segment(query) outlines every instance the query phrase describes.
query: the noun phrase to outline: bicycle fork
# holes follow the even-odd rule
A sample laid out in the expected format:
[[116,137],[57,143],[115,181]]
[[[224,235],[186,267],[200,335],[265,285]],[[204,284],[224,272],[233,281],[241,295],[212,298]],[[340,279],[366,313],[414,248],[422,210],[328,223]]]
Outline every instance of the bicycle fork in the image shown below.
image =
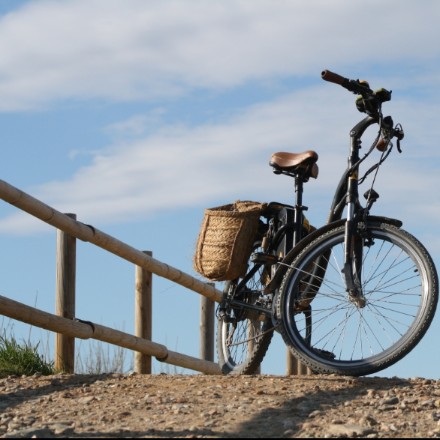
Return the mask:
[[[358,208],[356,214],[354,214],[355,209],[355,205],[352,203],[348,205],[348,214],[345,226],[344,247],[344,267],[342,271],[345,277],[346,289],[349,295],[349,299],[360,308],[366,307],[366,299],[362,287],[362,271],[364,246],[370,246],[374,243],[368,235],[367,224],[367,220],[368,214],[372,206],[379,198],[379,194],[371,188],[364,195],[368,205],[364,208]],[[363,226],[359,223],[362,219]]]
[[363,292],[362,285],[363,238],[358,230],[358,218],[355,212],[359,212],[358,189],[358,170],[355,168],[350,176],[348,185],[347,196],[347,218],[345,226],[344,245],[344,266],[342,270],[345,280],[346,289],[350,301],[354,303],[357,307],[362,308],[366,307],[366,299]]
[[362,276],[363,242],[363,238],[357,231],[356,221],[353,219],[347,219],[345,227],[344,250],[344,266],[342,270],[345,280],[346,288],[350,301],[360,308],[366,307],[366,299],[362,287]]

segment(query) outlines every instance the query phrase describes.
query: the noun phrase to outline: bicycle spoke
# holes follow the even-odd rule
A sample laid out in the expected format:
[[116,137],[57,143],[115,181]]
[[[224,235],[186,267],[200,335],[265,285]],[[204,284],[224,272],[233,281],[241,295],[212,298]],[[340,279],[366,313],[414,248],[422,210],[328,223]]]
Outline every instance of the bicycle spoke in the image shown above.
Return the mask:
[[[437,301],[437,296],[428,297],[429,289],[426,265],[420,263],[420,256],[412,238],[407,239],[408,234],[393,228],[384,232],[379,228],[371,232],[373,244],[366,248],[362,260],[362,287],[366,302],[362,305],[352,302],[346,290],[345,281],[342,271],[344,260],[344,228],[340,227],[311,243],[293,263],[283,286],[283,300],[280,305],[289,304],[290,311],[287,315],[280,308],[284,321],[283,336],[287,342],[292,341],[292,349],[311,366],[325,371],[352,372],[369,372],[381,369],[383,365],[393,363],[415,344],[414,334],[421,338],[420,327],[426,328],[432,318],[426,306],[428,300]],[[310,327],[301,311],[301,306],[311,314]]]

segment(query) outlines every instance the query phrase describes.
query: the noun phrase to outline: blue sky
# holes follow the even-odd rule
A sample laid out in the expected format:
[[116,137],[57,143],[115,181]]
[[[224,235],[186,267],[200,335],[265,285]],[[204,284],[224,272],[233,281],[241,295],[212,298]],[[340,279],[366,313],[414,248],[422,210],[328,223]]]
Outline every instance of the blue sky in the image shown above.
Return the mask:
[[[290,180],[273,174],[267,163],[272,152],[314,149],[319,153],[320,177],[306,185],[305,202],[311,222],[317,227],[324,223],[340,173],[345,169],[349,129],[362,117],[354,107],[355,96],[319,78],[325,68],[351,78],[367,79],[373,88],[384,87],[393,90],[393,100],[383,109],[406,130],[402,155],[393,152],[379,176],[376,189],[381,194],[374,213],[402,219],[406,228],[425,244],[440,268],[440,240],[437,226],[440,215],[439,176],[440,153],[436,135],[440,110],[440,30],[438,24],[440,3],[434,0],[410,1],[344,1],[226,0],[215,2],[191,0],[35,0],[0,2],[0,140],[2,147],[1,178],[62,212],[74,212],[79,219],[141,250],[151,250],[155,258],[200,278],[192,269],[192,257],[204,209],[240,199],[291,202],[293,191]],[[55,306],[55,229],[2,202],[0,206],[0,294],[53,313]],[[92,245],[78,241],[77,280],[77,317],[133,333],[134,299],[134,266]],[[199,295],[158,277],[153,277],[154,307],[153,340],[183,353],[198,357]],[[388,376],[439,378],[440,353],[437,347],[440,320],[438,316],[423,340],[409,356],[380,374]],[[261,367],[264,374],[285,374],[285,346],[277,334]],[[14,322],[15,333],[46,339],[46,333]],[[164,368],[155,364],[155,373]]]

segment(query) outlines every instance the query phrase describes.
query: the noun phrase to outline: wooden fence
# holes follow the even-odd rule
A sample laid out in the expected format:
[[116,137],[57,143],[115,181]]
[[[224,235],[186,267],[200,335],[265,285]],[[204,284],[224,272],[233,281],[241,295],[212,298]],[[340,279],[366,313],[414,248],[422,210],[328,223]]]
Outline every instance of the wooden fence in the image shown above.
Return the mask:
[[[4,297],[0,296],[0,314],[57,333],[55,347],[55,364],[57,368],[70,372],[74,371],[75,338],[99,340],[135,351],[135,371],[142,373],[151,373],[151,356],[159,361],[208,374],[222,374],[218,364],[214,362],[213,342],[214,336],[214,304],[222,300],[222,292],[216,289],[214,283],[205,283],[169,265],[154,259],[151,252],[138,250],[91,226],[78,221],[75,214],[64,214],[38,200],[0,179],[0,198],[22,210],[57,228],[57,286],[56,315],[45,312]],[[107,251],[136,265],[135,304],[135,336],[87,321],[82,321],[75,318],[75,287],[76,239],[91,243]],[[167,279],[202,295],[201,302],[200,331],[200,359],[171,351],[165,346],[151,341],[151,277],[153,273]],[[311,374],[287,352],[287,374]]]
[[[55,352],[55,363],[66,371],[73,371],[74,338],[87,339],[91,338],[116,345],[136,351],[135,368],[142,372],[148,372],[149,357],[153,356],[159,361],[208,374],[222,374],[218,364],[213,362],[212,349],[208,340],[213,334],[212,324],[207,324],[211,319],[207,314],[213,312],[213,303],[221,301],[222,293],[211,283],[205,283],[169,265],[154,259],[150,252],[142,252],[91,226],[78,221],[74,214],[64,214],[47,205],[0,179],[0,198],[26,212],[53,226],[58,229],[57,246],[57,288],[56,315],[48,313],[1,296],[0,297],[0,314],[57,333]],[[136,265],[136,332],[135,336],[90,322],[79,321],[75,317],[75,276],[75,238],[91,243]],[[203,306],[205,323],[201,330],[201,338],[202,356],[209,360],[196,358],[169,350],[166,346],[152,342],[149,334],[151,322],[148,311],[151,294],[148,287],[151,282],[151,272],[172,281],[200,294],[206,299]]]

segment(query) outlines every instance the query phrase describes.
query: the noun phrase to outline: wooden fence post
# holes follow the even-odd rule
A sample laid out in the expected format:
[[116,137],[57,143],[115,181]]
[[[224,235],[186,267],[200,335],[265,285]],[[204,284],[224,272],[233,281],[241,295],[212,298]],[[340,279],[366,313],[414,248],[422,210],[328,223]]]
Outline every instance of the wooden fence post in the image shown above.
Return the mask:
[[[213,362],[214,360],[214,337],[215,331],[214,327],[215,317],[215,302],[210,299],[206,297],[202,296],[200,306],[200,357],[201,359]],[[213,286],[216,284],[214,283],[207,283]]]
[[288,347],[287,350],[287,360],[286,375],[298,375],[298,364],[297,360],[292,354],[289,349]]
[[[143,339],[152,340],[152,273],[139,266],[136,266],[135,295],[135,336],[139,337]],[[135,372],[142,374],[152,374],[152,361],[151,356],[146,355],[139,352],[135,352]],[[152,256],[152,251],[143,251],[147,255]]]
[[[56,315],[72,320],[75,316],[75,300],[76,278],[76,238],[60,230],[57,230],[57,252],[56,275]],[[74,373],[75,361],[75,338],[57,332],[55,344],[55,369],[69,373]],[[73,219],[77,219],[75,214],[65,214]]]
[[287,369],[286,374],[289,375],[311,375],[312,373],[311,369],[309,368],[301,362],[292,354],[288,348],[287,349]]
[[[249,353],[253,352],[255,344],[255,339],[256,335],[258,335],[260,331],[260,323],[258,320],[257,322],[249,320],[248,336],[249,338],[248,347],[248,351]],[[255,371],[255,374],[261,374],[261,362],[260,364]]]

